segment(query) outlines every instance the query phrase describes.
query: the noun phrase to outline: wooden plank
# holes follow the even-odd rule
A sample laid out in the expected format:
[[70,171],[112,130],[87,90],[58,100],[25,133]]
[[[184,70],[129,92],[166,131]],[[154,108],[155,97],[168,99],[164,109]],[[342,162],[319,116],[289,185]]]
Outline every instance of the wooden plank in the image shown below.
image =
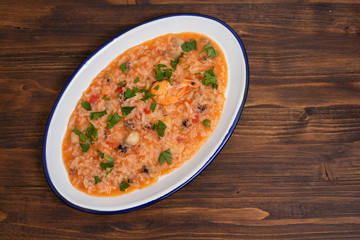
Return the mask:
[[[35,2],[20,0],[0,3],[0,147],[0,239],[265,239],[360,239],[360,233],[360,46],[360,2],[352,0],[315,0],[296,2],[282,1],[245,1],[137,0],[79,1],[69,3],[57,0],[51,2],[40,0]],[[216,17],[230,25],[242,39],[247,51],[250,67],[250,86],[246,105],[235,131],[223,150],[201,174],[184,188],[166,199],[149,207],[120,215],[94,215],[75,210],[63,203],[52,191],[46,181],[42,161],[42,142],[47,119],[59,93],[77,67],[95,50],[105,42],[125,30],[143,21],[166,14],[183,12],[207,14]]]

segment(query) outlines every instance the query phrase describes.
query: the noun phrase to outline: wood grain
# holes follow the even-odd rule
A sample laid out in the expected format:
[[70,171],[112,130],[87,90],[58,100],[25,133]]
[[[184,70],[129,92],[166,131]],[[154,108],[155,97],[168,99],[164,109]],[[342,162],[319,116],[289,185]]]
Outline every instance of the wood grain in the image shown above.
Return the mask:
[[[360,239],[360,2],[355,0],[267,1],[161,0],[51,1],[40,0],[36,2],[19,0],[10,2],[0,1],[0,233],[0,239],[257,239]],[[187,12],[211,15],[229,24],[241,38],[246,48],[250,66],[250,87],[244,111],[232,136],[220,154],[209,167],[187,186],[166,199],[143,209],[119,215],[93,215],[75,210],[63,203],[51,190],[46,181],[42,161],[42,142],[47,119],[59,93],[80,63],[103,43],[125,30],[146,20],[166,14]]]

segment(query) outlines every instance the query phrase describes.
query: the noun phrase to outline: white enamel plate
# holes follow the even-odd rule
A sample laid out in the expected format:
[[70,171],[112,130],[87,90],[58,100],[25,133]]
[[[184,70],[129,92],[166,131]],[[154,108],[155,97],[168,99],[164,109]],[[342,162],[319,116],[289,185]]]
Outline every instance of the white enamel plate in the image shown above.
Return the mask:
[[[115,37],[98,49],[81,64],[71,77],[62,91],[55,104],[50,115],[44,135],[43,152],[43,158],[45,173],[49,184],[53,190],[64,202],[73,207],[80,210],[93,213],[118,213],[130,211],[147,206],[167,197],[183,187],[204,170],[219,153],[227,141],[236,126],[245,103],[249,80],[249,69],[245,49],[239,37],[230,27],[220,20],[207,16],[191,14],[181,14],[161,17],[141,24]],[[220,121],[213,134],[195,156],[189,160],[181,167],[167,175],[161,177],[158,182],[144,189],[135,191],[116,197],[96,197],[88,195],[78,190],[70,183],[62,158],[62,144],[69,118],[83,92],[100,71],[106,67],[113,59],[128,49],[156,37],[170,33],[179,33],[181,32],[195,32],[204,34],[218,43],[225,55],[228,66],[228,84],[223,112]]]

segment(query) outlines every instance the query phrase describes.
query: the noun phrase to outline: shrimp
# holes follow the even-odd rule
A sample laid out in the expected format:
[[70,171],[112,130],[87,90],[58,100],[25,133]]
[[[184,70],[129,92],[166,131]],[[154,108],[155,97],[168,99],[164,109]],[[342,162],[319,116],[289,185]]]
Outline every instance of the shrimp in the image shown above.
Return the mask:
[[171,85],[169,81],[165,81],[157,82],[153,83],[152,88],[151,86],[150,92],[155,95],[157,95],[153,98],[158,104],[165,105],[170,105],[174,104],[180,100],[186,93],[187,91],[191,89],[195,89],[199,87],[198,83],[192,80],[184,79],[182,81],[174,83],[174,85]]

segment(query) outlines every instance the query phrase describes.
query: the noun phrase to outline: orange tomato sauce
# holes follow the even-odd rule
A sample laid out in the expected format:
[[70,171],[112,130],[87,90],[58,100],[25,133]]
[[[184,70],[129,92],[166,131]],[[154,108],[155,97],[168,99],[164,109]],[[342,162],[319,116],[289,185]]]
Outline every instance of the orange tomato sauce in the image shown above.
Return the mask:
[[[116,196],[149,186],[157,181],[162,176],[180,167],[196,153],[212,134],[220,119],[225,100],[228,72],[225,56],[218,44],[204,34],[188,33],[169,34],[147,41],[124,52],[116,58],[92,80],[91,84],[83,93],[70,117],[62,148],[64,164],[69,174],[69,180],[77,189],[93,196]],[[107,127],[116,113],[120,118],[110,129]],[[101,164],[112,162],[105,159],[112,159],[113,164],[105,169]],[[104,115],[94,119],[91,115],[105,111]],[[166,151],[170,151],[171,161],[163,157]],[[92,135],[90,122],[97,131],[96,137]],[[91,106],[91,110],[82,107],[82,102],[86,102]],[[161,137],[161,122],[166,126]],[[86,141],[80,137],[81,133],[87,137]],[[133,108],[129,113],[123,110]],[[81,145],[88,146],[84,150]],[[74,131],[75,126],[78,131]]]

